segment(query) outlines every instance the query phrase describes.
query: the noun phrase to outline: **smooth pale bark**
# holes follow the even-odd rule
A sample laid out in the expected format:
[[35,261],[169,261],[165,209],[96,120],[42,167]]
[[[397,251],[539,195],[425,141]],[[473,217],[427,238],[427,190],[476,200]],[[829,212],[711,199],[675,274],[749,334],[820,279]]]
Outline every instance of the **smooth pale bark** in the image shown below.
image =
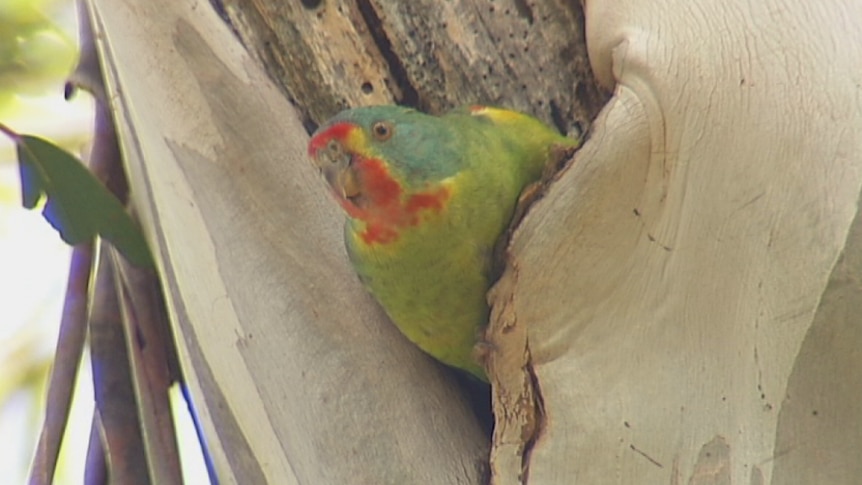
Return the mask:
[[[616,94],[594,123],[589,141],[524,220],[513,242],[508,270],[493,294],[495,320],[489,335],[498,424],[491,464],[495,483],[857,483],[860,471],[862,362],[861,223],[857,215],[862,173],[862,32],[856,24],[862,8],[853,2],[653,1],[586,1],[587,40],[595,76]],[[95,0],[102,43],[133,181],[134,196],[157,251],[185,367],[223,482],[324,483],[475,483],[484,444],[468,414],[423,356],[405,344],[358,287],[341,250],[339,213],[326,199],[302,153],[305,139],[294,111],[264,79],[205,3]],[[497,55],[447,55],[446,48],[471,53],[493,48],[470,39],[509,28],[485,14],[481,2],[461,2],[474,10],[436,12],[443,22],[426,24],[431,42],[390,46],[406,67],[390,93],[384,63],[359,64],[374,71],[354,85],[331,79],[320,90],[362,104],[362,82],[372,82],[374,97],[402,96],[405,82],[417,91],[418,103],[437,110],[458,102],[492,101],[538,112],[546,93],[526,96],[464,73],[454,93],[435,93],[434,73],[409,68],[412,61],[449,60],[446,69],[467,71],[472,63],[499,62]],[[334,0],[305,20],[320,30],[335,21],[356,33],[356,59],[379,56],[357,22],[357,10],[334,10]],[[411,37],[405,7],[379,0],[359,2],[376,9],[379,25],[394,38]],[[314,72],[346,62],[308,34],[309,51],[333,57]],[[297,99],[312,119],[336,104]],[[450,44],[433,41],[442,31],[471,33]],[[573,100],[572,84],[543,87]],[[515,26],[543,22],[518,10]],[[554,2],[534,2],[526,11],[537,12]]]
[[464,401],[431,361],[403,340],[365,293],[347,263],[341,240],[342,216],[326,194],[305,155],[307,137],[293,108],[262,74],[207,2],[162,0],[144,2],[93,0],[93,23],[132,186],[132,197],[158,261],[183,369],[221,483],[477,483],[488,446]]
[[[586,1],[587,40],[594,72],[606,86],[615,86],[615,94],[593,125],[592,135],[571,166],[524,220],[512,244],[512,262],[495,296],[501,325],[522,344],[498,360],[498,375],[506,377],[528,358],[543,405],[538,437],[526,459],[527,483],[854,484],[862,477],[862,286],[862,219],[857,212],[862,178],[862,28],[862,5],[857,2],[667,2],[633,1]],[[499,394],[515,394],[532,379],[508,379]],[[497,483],[513,483],[508,472]]]

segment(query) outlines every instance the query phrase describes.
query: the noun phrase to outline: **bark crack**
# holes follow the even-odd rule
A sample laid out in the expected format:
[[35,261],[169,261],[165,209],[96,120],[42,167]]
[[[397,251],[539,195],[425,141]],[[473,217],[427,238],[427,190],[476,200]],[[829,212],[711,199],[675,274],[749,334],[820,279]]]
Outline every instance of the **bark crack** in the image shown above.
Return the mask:
[[393,82],[397,85],[401,93],[401,99],[395,99],[397,104],[415,108],[419,108],[419,96],[417,90],[410,81],[405,66],[392,48],[392,44],[380,18],[370,0],[356,0],[357,7],[367,27],[368,31],[387,65]]
[[523,451],[521,468],[522,470],[522,483],[529,483],[529,471],[530,457],[534,446],[544,429],[545,422],[544,403],[541,388],[537,377],[532,366],[528,339],[526,349],[526,364],[524,369],[530,380],[529,384],[532,388],[533,406],[533,424],[532,433],[525,442]]

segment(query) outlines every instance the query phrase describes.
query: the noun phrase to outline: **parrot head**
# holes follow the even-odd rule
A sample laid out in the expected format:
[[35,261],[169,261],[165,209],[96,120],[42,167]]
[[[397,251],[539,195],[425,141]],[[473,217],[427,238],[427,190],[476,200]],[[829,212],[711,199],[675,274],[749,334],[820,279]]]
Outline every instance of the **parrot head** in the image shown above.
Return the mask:
[[397,240],[402,230],[421,223],[424,217],[444,210],[452,189],[447,179],[457,172],[457,157],[453,152],[452,133],[439,119],[410,109],[396,106],[374,106],[343,111],[317,130],[309,142],[308,152],[336,199],[350,218],[362,224],[360,235],[367,244],[385,244]]

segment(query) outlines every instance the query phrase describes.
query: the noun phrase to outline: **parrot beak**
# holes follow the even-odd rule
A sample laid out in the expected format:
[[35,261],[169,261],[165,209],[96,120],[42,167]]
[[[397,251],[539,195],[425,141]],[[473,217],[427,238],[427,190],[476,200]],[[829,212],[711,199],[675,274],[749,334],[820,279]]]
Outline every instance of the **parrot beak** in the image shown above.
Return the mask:
[[312,155],[313,160],[328,184],[336,194],[347,201],[360,195],[361,189],[352,166],[352,155],[344,150],[343,146],[338,140],[330,139],[326,144],[315,151]]
[[347,169],[341,171],[338,175],[338,184],[337,186],[341,188],[341,195],[347,199],[351,199],[359,195],[360,195],[360,188],[354,172],[349,166]]

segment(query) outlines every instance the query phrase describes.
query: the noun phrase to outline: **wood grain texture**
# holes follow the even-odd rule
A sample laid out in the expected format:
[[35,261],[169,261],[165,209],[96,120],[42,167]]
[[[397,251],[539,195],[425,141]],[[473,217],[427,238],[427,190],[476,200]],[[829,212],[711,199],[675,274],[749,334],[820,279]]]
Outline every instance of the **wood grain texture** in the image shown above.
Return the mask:
[[436,114],[464,104],[493,104],[529,112],[567,132],[575,122],[585,128],[607,98],[595,85],[586,55],[582,11],[579,2],[560,0],[533,2],[509,0],[402,1],[392,0],[331,0],[316,2],[314,8],[303,8],[299,2],[253,2],[249,0],[225,0],[225,13],[245,43],[303,114],[311,127],[346,107],[396,102]]
[[848,317],[862,300],[857,278],[847,278],[859,265],[858,203],[862,181],[862,107],[858,66],[862,64],[862,33],[850,19],[862,16],[860,5],[783,2],[780,9],[757,2],[665,2],[658,11],[654,2],[630,0],[617,2],[587,2],[588,45],[596,73],[605,85],[616,85],[614,96],[593,124],[593,132],[568,169],[524,219],[511,245],[518,271],[512,299],[517,320],[526,326],[532,367],[542,392],[545,424],[529,456],[529,479],[534,483],[712,483],[850,484],[858,482],[858,433],[845,432],[839,423],[862,423],[862,411],[849,389],[862,386],[858,369],[862,356],[858,317]]

